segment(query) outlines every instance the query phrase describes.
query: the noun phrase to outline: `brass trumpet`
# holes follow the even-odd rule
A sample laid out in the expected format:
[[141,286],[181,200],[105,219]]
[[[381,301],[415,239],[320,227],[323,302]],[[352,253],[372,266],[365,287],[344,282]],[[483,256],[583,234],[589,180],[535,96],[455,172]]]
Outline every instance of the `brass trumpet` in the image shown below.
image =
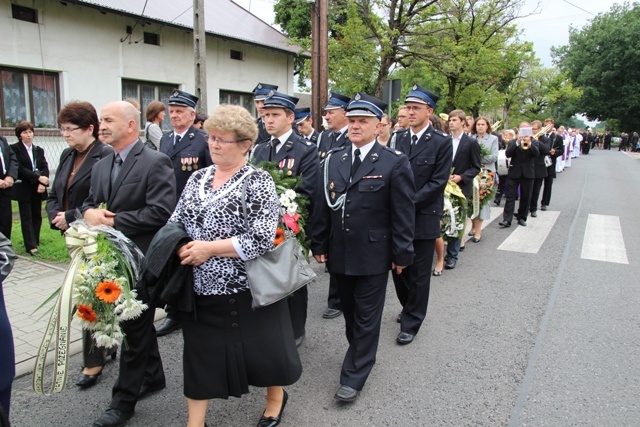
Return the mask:
[[527,140],[523,140],[520,145],[523,150],[529,150],[531,145],[531,142]]

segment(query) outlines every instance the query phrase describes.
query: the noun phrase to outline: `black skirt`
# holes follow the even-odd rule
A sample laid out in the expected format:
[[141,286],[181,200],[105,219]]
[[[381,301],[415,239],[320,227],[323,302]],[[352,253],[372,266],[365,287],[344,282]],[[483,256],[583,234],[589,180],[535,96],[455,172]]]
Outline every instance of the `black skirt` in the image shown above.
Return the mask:
[[301,363],[295,343],[286,299],[259,309],[251,310],[251,292],[246,291],[233,295],[196,296],[195,318],[185,314],[183,322],[184,354],[183,358],[184,380],[184,395],[189,398],[199,400],[218,398],[238,397],[249,392],[248,385],[260,387],[289,385],[294,383],[300,378],[302,371]]

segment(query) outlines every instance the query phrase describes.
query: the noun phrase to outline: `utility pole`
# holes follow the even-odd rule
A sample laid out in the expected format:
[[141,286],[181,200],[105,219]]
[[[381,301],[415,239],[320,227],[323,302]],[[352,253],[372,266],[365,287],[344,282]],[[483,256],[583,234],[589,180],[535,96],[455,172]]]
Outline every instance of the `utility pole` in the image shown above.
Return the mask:
[[197,112],[207,114],[207,94],[206,71],[206,50],[204,16],[204,0],[194,0],[193,8],[194,12],[193,26],[194,56],[195,93],[199,98],[199,102],[197,106]]
[[315,0],[313,4],[311,16],[312,20],[312,105],[313,124],[318,131],[322,123],[322,112],[323,108],[326,104],[328,96],[328,0]]

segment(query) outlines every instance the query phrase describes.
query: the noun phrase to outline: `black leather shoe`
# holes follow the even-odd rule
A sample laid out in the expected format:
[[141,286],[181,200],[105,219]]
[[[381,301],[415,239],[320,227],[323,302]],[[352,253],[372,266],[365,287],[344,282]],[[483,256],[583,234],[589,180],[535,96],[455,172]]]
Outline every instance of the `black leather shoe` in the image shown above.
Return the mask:
[[527,226],[527,224],[525,220],[523,219],[518,219],[518,225],[522,226],[524,226],[522,227]]
[[140,400],[149,395],[153,393],[163,389],[166,387],[166,383],[164,382],[159,383],[155,384],[146,382],[143,382],[140,389],[138,396],[139,401]]
[[461,246],[459,249],[459,252],[463,252],[465,250],[465,246]]
[[286,404],[288,400],[288,396],[287,391],[283,390],[284,394],[282,404],[279,413],[277,417],[269,417],[261,416],[257,424],[257,427],[274,427],[280,424],[284,409]]
[[169,318],[165,318],[164,322],[156,329],[156,334],[158,337],[166,335],[174,331],[182,328],[182,322],[174,320]]
[[507,228],[511,226],[511,222],[502,220],[504,221],[499,222],[498,225],[503,228]]
[[415,335],[410,333],[404,332],[400,332],[398,335],[396,340],[398,344],[405,345],[410,344],[413,340],[415,336]]
[[442,270],[439,271],[435,269],[433,269],[432,274],[434,276],[441,276],[442,274]]
[[456,266],[456,262],[458,262],[454,259],[451,258],[446,260],[445,261],[444,269],[454,269]]
[[542,205],[541,208],[542,211],[547,211],[548,207],[546,205]]
[[342,314],[341,310],[331,308],[327,308],[324,313],[323,312],[322,318],[327,319],[332,319],[337,317],[341,315]]
[[535,218],[536,216],[537,218],[537,212],[535,211],[531,211],[530,214],[530,216]]
[[134,411],[122,411],[114,408],[110,408],[105,412],[93,423],[93,427],[117,427],[122,426],[134,415]]
[[494,204],[498,206],[500,206],[501,202],[501,198],[497,198],[494,200]]
[[334,396],[336,400],[347,403],[355,401],[358,397],[359,391],[349,386],[345,385],[341,385],[340,387]]
[[303,335],[295,339],[295,343],[296,347],[300,347],[302,344],[305,338],[306,334],[303,334]]
[[101,371],[94,375],[88,375],[84,374],[81,372],[75,385],[83,389],[89,388],[90,387],[96,384],[98,379],[102,374],[102,369]]

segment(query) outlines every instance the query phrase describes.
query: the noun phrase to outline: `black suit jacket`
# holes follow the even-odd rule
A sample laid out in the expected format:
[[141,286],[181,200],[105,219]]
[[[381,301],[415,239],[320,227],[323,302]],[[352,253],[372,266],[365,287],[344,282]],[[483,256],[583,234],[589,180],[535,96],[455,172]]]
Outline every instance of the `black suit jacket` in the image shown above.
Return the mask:
[[520,145],[517,145],[515,141],[512,141],[506,149],[506,157],[511,158],[507,178],[514,179],[524,178],[531,179],[535,178],[534,158],[539,154],[539,150],[536,144],[532,144],[528,150],[524,150]]
[[[32,149],[35,165],[33,165],[26,149],[23,143],[20,141],[10,146],[15,154],[18,162],[18,178],[21,182],[14,185],[14,199],[20,201],[30,201],[33,194],[37,192],[38,182],[39,176],[44,176],[49,177],[49,171],[43,148],[32,143]],[[42,199],[46,199],[47,192],[42,193]]]
[[[59,212],[64,212],[66,223],[70,224],[77,219],[76,214],[89,195],[91,174],[94,166],[99,160],[112,153],[114,149],[98,140],[93,145],[88,153],[82,165],[76,172],[69,184],[67,205],[69,210],[64,211],[64,198],[67,182],[72,170],[77,151],[73,148],[67,148],[61,154],[54,182],[51,186],[51,190],[46,203],[46,210],[50,223]],[[51,229],[57,229],[52,223]]]
[[179,143],[174,146],[174,131],[170,132],[163,135],[160,144],[160,151],[168,156],[171,160],[175,176],[177,196],[180,196],[191,174],[196,170],[212,165],[212,162],[205,134],[200,130],[191,126]]
[[[9,145],[7,141],[4,137],[0,136],[0,148],[2,152],[2,156],[4,161],[5,169],[4,174],[2,170],[0,170],[0,179],[4,179],[8,176],[12,177],[15,181],[18,177],[18,172],[19,166],[17,158],[13,150]],[[0,189],[0,196],[12,197],[13,193],[13,186],[7,189]]]
[[534,159],[534,174],[536,179],[544,178],[548,176],[547,167],[544,162],[544,156],[549,155],[550,149],[550,142],[544,135],[537,140],[532,143],[537,145],[539,153]]
[[443,212],[443,193],[450,175],[452,159],[452,148],[451,137],[429,126],[422,135],[415,148],[411,149],[411,133],[408,129],[396,135],[396,149],[408,156],[414,179],[416,191],[413,199],[415,206],[415,239],[437,239],[440,235],[440,223]]
[[556,178],[556,164],[557,158],[563,155],[564,151],[564,141],[561,135],[554,132],[547,137],[550,142],[550,148],[553,148],[556,152],[551,156],[553,164],[547,168],[548,177],[549,176]]
[[463,133],[453,160],[452,165],[453,170],[452,174],[460,175],[462,180],[458,184],[466,198],[472,198],[473,179],[477,176],[480,171],[481,165],[480,147],[478,142],[475,138]]
[[342,147],[349,146],[350,148],[350,141],[348,137],[348,131],[343,132],[338,138],[336,138],[334,132],[330,130],[326,130],[322,133],[320,143],[318,147],[318,153],[321,159],[324,159],[330,150]]
[[[351,146],[333,149],[323,167],[328,169],[328,182],[321,184],[323,194],[314,213],[312,240],[312,250],[314,254],[328,254],[330,273],[358,276],[382,275],[391,269],[391,263],[402,266],[410,265],[413,261],[414,217],[415,209],[413,199],[415,191],[412,174],[407,157],[399,152],[375,143],[350,181],[350,172],[352,163]],[[325,200],[325,193],[334,204],[340,196],[345,195],[344,209],[332,210]]]
[[165,224],[176,206],[176,186],[171,161],[165,154],[149,149],[138,139],[122,165],[114,186],[111,188],[110,180],[115,154],[108,155],[96,163],[92,171],[90,193],[81,210],[83,214],[89,209],[98,208],[101,203],[105,203],[108,210],[115,213],[115,228],[129,238],[145,253],[156,232]]

